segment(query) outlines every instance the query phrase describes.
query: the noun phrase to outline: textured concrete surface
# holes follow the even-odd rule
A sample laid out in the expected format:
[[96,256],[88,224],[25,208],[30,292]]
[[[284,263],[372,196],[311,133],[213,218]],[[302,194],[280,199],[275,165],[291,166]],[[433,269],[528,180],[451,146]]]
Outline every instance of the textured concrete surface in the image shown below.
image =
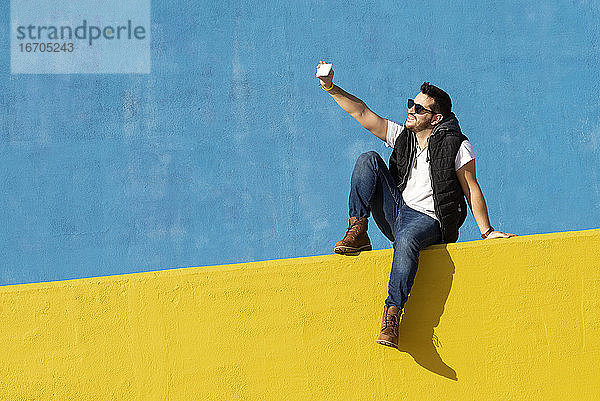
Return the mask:
[[436,246],[423,252],[415,284],[401,324],[401,352],[375,344],[391,258],[391,250],[366,252],[355,258],[335,255],[200,268],[192,268],[58,282],[0,287],[0,341],[3,351],[0,357],[0,399],[5,400],[375,400],[596,400],[600,387],[600,229]]
[[[388,0],[324,1],[245,1],[171,0],[151,1],[151,74],[10,75],[11,24],[9,20],[11,0],[0,1],[0,219],[4,228],[0,233],[0,285],[81,278],[198,265],[214,265],[326,254],[345,228],[350,175],[355,159],[362,151],[377,150],[387,158],[390,150],[342,111],[317,84],[314,67],[321,58],[333,63],[336,83],[367,102],[379,115],[402,122],[406,116],[406,98],[414,97],[422,81],[429,81],[449,91],[464,133],[472,140],[477,156],[478,176],[489,205],[493,225],[499,229],[524,234],[600,228],[600,108],[598,62],[600,39],[600,2],[588,0],[461,1],[431,0],[424,6]],[[461,241],[477,239],[479,232],[470,216],[460,235]],[[375,249],[391,247],[382,235],[372,235]],[[78,3],[55,1],[53,7]]]

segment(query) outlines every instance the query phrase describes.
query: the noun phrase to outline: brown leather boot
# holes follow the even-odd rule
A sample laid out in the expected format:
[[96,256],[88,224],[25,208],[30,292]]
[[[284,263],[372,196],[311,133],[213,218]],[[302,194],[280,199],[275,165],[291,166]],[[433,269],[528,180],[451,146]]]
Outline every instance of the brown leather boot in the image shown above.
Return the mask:
[[334,252],[340,254],[355,253],[372,249],[370,240],[367,234],[368,224],[368,218],[366,217],[361,218],[351,217],[349,221],[349,226],[343,239],[335,243]]
[[382,320],[382,324],[380,333],[376,341],[379,344],[395,348],[398,348],[398,333],[400,317],[400,309],[396,306],[390,306],[389,308],[385,306]]

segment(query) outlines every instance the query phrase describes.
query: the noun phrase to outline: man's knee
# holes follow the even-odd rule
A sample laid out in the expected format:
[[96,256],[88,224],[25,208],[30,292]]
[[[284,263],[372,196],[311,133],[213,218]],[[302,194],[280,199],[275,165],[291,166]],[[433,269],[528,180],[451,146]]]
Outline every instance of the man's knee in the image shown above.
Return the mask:
[[400,232],[395,235],[394,245],[394,249],[399,251],[406,252],[417,252],[420,250],[419,241],[415,237],[411,235],[407,232]]
[[361,154],[358,158],[356,162],[356,168],[370,168],[374,170],[378,168],[382,160],[379,154],[375,151],[369,151]]

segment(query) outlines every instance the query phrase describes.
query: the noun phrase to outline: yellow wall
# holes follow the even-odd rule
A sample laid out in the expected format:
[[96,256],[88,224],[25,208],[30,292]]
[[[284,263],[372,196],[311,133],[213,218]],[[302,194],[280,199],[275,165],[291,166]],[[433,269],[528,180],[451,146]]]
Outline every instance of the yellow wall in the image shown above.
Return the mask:
[[436,246],[423,252],[420,266],[401,326],[401,352],[375,344],[392,256],[391,250],[367,252],[357,257],[334,255],[223,266],[183,269],[69,281],[0,287],[0,400],[409,400],[595,400],[600,399],[600,229]]

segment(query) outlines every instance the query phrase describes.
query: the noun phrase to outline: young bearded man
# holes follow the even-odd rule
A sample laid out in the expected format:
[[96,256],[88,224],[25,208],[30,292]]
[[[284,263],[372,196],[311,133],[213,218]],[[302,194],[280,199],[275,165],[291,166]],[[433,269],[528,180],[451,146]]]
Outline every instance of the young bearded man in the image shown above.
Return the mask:
[[381,328],[377,343],[398,348],[398,329],[401,312],[410,292],[417,269],[420,250],[433,244],[456,242],[459,228],[466,218],[466,198],[484,239],[507,238],[515,235],[494,230],[490,224],[485,200],[476,178],[473,146],[461,132],[457,119],[451,110],[451,99],[446,92],[426,82],[414,99],[408,99],[408,114],[404,125],[382,118],[369,109],[364,102],[333,84],[333,69],[325,76],[317,75],[323,88],[338,104],[364,127],[393,149],[388,168],[382,158],[374,151],[360,154],[352,174],[349,201],[349,226],[343,239],[336,243],[334,251],[341,254],[354,253],[372,249],[367,232],[368,218],[371,214],[382,233],[393,242],[394,254]]

